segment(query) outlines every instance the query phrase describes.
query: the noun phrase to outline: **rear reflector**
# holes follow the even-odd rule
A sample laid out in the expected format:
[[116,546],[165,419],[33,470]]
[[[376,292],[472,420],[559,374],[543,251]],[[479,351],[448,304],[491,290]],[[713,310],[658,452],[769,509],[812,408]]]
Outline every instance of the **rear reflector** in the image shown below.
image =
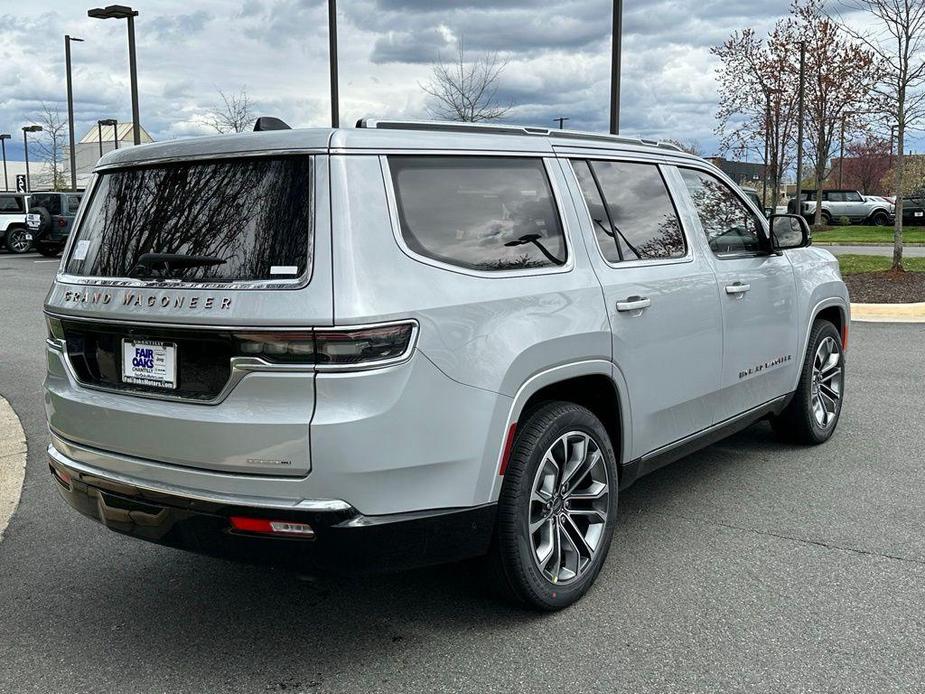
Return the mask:
[[314,532],[310,525],[303,523],[236,516],[231,516],[229,520],[233,529],[241,532],[310,538],[314,538]]
[[53,476],[59,484],[69,491],[71,490],[71,484],[70,486],[71,479],[69,474],[62,470],[56,468],[52,465],[49,466]]
[[847,321],[846,320],[842,327],[842,350],[847,352],[848,340],[848,330],[849,330]]
[[512,451],[516,433],[517,422],[513,422],[510,426],[505,443],[498,474],[501,476],[505,475],[506,471]]

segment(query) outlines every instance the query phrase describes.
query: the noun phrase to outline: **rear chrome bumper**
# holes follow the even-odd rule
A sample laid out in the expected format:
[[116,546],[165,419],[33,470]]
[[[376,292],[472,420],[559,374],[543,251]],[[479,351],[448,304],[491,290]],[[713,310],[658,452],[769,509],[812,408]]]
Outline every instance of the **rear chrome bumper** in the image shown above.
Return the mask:
[[[48,449],[50,471],[63,498],[77,511],[114,531],[156,543],[241,561],[280,564],[348,574],[383,572],[449,562],[481,555],[488,551],[494,526],[495,505],[371,516],[364,515],[342,500],[320,499],[281,500],[189,489],[161,483],[153,483],[93,466],[66,455],[53,444]],[[234,530],[229,519],[234,516],[311,525],[312,535],[303,538],[260,535]],[[55,437],[54,441],[66,448],[68,444]]]

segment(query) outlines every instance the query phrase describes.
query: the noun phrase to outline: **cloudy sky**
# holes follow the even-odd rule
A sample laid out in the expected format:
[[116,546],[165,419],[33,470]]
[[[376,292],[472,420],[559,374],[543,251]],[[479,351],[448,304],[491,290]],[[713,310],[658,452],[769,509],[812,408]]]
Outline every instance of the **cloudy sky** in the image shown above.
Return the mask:
[[[515,104],[506,121],[551,126],[553,117],[569,116],[569,128],[607,130],[609,90],[610,0],[340,0],[338,17],[341,66],[342,123],[351,123],[361,116],[414,118],[425,116],[426,97],[420,87],[438,54],[451,56],[462,39],[468,55],[497,50],[509,62],[503,74],[503,98]],[[137,20],[141,123],[157,140],[209,133],[203,119],[219,99],[218,89],[233,92],[245,87],[259,114],[277,115],[294,126],[325,125],[329,117],[326,6],[325,0],[137,0],[133,6],[141,12]],[[707,155],[715,152],[716,87],[710,50],[734,30],[751,26],[763,32],[787,11],[788,0],[625,0],[622,132],[627,134],[695,141]],[[79,137],[100,118],[130,119],[125,21],[87,19],[86,10],[92,4],[78,0],[0,0],[0,131],[15,133],[35,116],[43,103],[58,105],[65,114],[63,35],[68,33],[86,40],[73,46],[75,106]],[[20,158],[21,146],[12,145],[12,158]]]

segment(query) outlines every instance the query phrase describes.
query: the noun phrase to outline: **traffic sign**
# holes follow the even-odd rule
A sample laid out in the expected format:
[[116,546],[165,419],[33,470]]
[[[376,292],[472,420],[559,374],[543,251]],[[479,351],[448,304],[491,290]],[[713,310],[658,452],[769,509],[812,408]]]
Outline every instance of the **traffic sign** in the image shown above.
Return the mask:
[[25,174],[16,174],[16,191],[24,194],[27,190],[26,185],[26,178]]

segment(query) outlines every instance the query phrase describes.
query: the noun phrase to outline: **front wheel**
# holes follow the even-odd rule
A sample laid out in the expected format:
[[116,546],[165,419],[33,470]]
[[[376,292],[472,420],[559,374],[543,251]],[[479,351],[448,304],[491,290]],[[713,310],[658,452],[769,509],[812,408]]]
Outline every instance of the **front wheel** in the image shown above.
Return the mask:
[[492,552],[499,579],[512,597],[537,609],[549,611],[561,609],[581,598],[594,582],[607,556],[616,520],[618,484],[616,458],[607,432],[596,416],[584,407],[569,402],[550,402],[533,411],[519,428],[499,500],[495,539]]
[[814,445],[824,443],[832,436],[840,416],[844,395],[845,361],[841,336],[833,324],[825,320],[817,320],[813,326],[798,386],[791,401],[781,414],[772,419],[772,426],[781,438],[790,442]]

